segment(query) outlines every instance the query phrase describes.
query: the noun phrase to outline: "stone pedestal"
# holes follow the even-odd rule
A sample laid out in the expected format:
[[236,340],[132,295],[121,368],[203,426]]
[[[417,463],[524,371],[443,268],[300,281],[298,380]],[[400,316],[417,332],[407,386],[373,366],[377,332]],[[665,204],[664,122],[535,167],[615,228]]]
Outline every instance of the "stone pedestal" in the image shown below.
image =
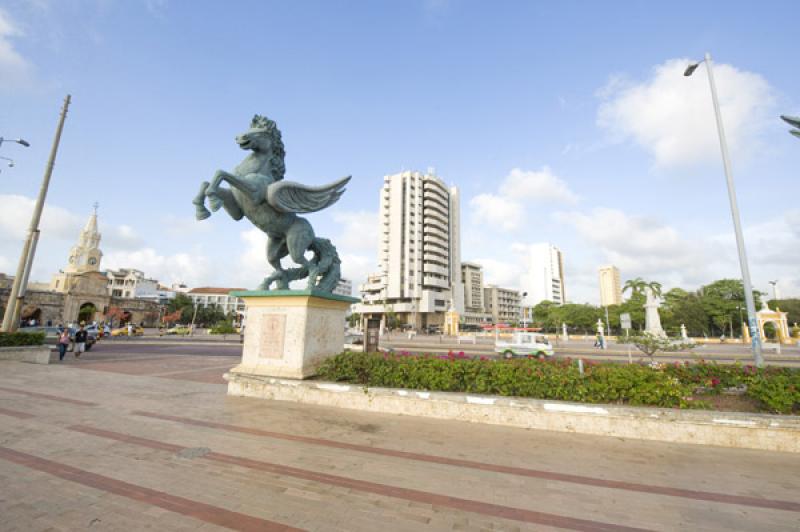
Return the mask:
[[353,298],[309,290],[274,290],[270,291],[235,291],[230,294],[244,299],[247,315],[245,328],[242,362],[228,372],[228,392],[239,396],[244,382],[250,383],[259,377],[302,379],[312,376],[316,368],[325,358],[343,351],[346,310],[357,300]]

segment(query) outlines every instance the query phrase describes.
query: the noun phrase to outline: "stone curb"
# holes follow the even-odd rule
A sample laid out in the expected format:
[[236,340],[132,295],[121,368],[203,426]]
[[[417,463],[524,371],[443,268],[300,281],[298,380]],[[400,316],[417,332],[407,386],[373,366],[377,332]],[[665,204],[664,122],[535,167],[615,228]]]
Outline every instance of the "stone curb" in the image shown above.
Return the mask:
[[711,411],[669,409],[580,403],[472,394],[364,387],[356,385],[314,381],[305,381],[226,372],[224,377],[228,382],[228,395],[253,397],[376,412],[455,420],[541,430],[547,430],[646,440],[800,453],[800,417]]
[[40,346],[28,346],[0,347],[0,360],[6,360],[42,364],[48,364],[53,360],[57,359],[57,354],[55,354],[56,359],[51,359],[54,356],[49,345],[42,345]]

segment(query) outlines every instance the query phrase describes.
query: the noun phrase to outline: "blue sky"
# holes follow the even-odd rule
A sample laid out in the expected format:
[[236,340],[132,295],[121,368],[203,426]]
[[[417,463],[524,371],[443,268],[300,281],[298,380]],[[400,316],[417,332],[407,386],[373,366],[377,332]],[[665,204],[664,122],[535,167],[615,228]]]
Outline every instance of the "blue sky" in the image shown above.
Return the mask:
[[191,200],[200,182],[219,168],[230,169],[245,155],[232,140],[257,112],[277,120],[287,146],[287,177],[307,184],[321,184],[348,174],[354,179],[337,206],[309,217],[320,235],[332,238],[343,256],[343,273],[358,283],[376,265],[376,215],[383,174],[432,167],[447,182],[462,189],[462,259],[484,263],[487,281],[516,286],[526,245],[549,240],[565,252],[568,298],[578,302],[598,300],[597,267],[617,263],[624,279],[639,276],[688,289],[739,272],[705,68],[687,80],[680,74],[687,60],[712,52],[755,284],[766,292],[768,280],[779,279],[782,295],[800,295],[800,211],[797,182],[800,142],[788,135],[778,113],[800,114],[800,69],[795,66],[798,2],[698,2],[467,2],[449,1],[363,2],[9,1],[0,8],[0,136],[27,138],[32,148],[3,144],[0,155],[15,158],[16,166],[0,172],[0,271],[13,273],[65,93],[73,98],[52,183],[33,278],[45,281],[62,266],[95,200],[99,201],[105,267],[138,267],[163,282],[253,287],[266,272],[260,234],[220,213],[203,222],[194,222]]

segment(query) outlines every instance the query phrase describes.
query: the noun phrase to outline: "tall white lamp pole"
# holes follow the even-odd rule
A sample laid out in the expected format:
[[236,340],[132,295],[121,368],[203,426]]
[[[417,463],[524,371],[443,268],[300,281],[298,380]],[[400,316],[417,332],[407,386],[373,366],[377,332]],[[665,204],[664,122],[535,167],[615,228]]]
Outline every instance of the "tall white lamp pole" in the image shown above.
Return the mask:
[[39,235],[39,224],[56,157],[64,122],[70,102],[71,96],[67,95],[63,104],[53,144],[30,224],[27,236],[14,281],[8,300],[2,326],[2,330],[6,332],[14,332],[18,326],[28,280]]
[[[763,366],[763,361],[761,341],[757,324],[756,312],[748,263],[742,231],[735,189],[724,130],[720,110],[714,76],[711,55],[706,52],[704,61],[706,65],[714,109],[727,184],[731,212],[733,220],[743,284],[745,300],[748,317],[748,321],[752,342],[752,350],[755,364],[758,368]],[[696,63],[688,66],[684,73],[685,76],[691,76],[700,63]]]

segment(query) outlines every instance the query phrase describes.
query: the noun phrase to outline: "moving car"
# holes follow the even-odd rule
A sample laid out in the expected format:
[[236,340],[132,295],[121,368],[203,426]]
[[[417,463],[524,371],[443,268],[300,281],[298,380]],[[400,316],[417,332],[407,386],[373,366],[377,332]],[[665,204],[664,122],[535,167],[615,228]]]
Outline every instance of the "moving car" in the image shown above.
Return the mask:
[[[110,332],[112,337],[117,336],[128,336],[128,326],[118,328],[114,329]],[[144,336],[144,328],[134,325],[133,327],[132,336]]]
[[494,349],[496,353],[502,354],[504,358],[510,359],[514,357],[540,357],[538,358],[551,357],[554,355],[554,349],[545,336],[536,333],[522,332],[514,332],[510,342],[502,341],[496,341]]

